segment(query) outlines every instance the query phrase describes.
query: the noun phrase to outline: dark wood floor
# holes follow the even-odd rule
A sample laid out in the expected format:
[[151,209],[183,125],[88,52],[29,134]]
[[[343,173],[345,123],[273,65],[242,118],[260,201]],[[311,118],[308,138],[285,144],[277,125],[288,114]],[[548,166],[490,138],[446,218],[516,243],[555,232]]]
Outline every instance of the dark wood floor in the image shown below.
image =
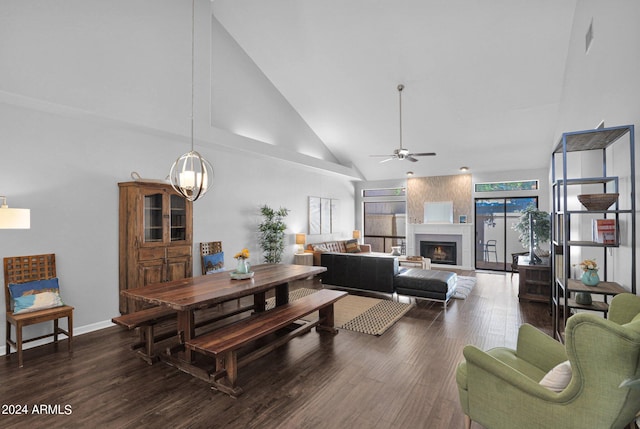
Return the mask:
[[[527,321],[551,333],[551,322],[546,305],[517,302],[517,275],[477,273],[478,283],[467,300],[454,300],[445,313],[440,304],[421,302],[382,336],[376,337],[343,330],[336,337],[312,331],[240,370],[239,383],[246,391],[237,400],[210,389],[207,384],[161,363],[149,367],[128,349],[134,335],[116,326],[75,338],[73,357],[68,356],[64,342],[56,354],[52,344],[25,351],[25,367],[18,370],[15,358],[0,361],[0,427],[63,428],[332,428],[463,428],[454,373],[464,345],[470,343],[486,348],[497,346],[515,347],[518,326]],[[30,415],[7,415],[12,405],[26,406]],[[48,406],[49,415],[34,415],[33,407]],[[309,282],[298,285],[309,287]]]

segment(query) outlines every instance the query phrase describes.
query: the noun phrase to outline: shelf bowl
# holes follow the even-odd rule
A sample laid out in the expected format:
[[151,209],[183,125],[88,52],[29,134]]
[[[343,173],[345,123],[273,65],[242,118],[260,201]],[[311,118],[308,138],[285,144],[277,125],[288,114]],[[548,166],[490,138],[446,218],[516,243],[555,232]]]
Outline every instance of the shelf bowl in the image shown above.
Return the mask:
[[578,199],[586,209],[591,211],[602,210],[606,210],[617,201],[620,193],[603,193],[599,194],[584,194],[578,195]]

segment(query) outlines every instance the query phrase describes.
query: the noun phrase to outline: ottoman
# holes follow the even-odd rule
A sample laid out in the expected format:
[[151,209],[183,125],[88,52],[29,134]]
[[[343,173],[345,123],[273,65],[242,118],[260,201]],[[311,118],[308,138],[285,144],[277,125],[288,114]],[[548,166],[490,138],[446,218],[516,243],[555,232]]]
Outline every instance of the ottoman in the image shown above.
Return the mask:
[[394,288],[396,293],[417,298],[443,302],[444,307],[446,308],[447,303],[455,291],[457,279],[457,274],[452,272],[435,270],[427,270],[412,268],[402,270],[394,279]]

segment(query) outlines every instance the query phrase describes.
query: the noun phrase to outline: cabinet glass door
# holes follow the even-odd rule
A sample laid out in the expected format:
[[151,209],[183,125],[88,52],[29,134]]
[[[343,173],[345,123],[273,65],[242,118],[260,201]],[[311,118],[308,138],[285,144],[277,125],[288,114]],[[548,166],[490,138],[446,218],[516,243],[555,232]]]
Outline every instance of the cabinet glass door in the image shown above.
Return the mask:
[[170,198],[170,237],[171,241],[182,241],[186,240],[187,228],[187,223],[186,200],[183,196],[171,195]]
[[163,226],[162,222],[163,216],[163,201],[162,203],[163,195],[161,194],[144,195],[144,242],[161,242],[163,239]]

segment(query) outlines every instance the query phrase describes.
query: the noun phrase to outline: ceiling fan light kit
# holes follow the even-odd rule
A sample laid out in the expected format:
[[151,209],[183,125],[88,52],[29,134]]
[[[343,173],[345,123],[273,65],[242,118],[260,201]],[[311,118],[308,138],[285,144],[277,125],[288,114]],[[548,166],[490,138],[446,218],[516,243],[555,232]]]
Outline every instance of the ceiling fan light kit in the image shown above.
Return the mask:
[[389,155],[370,155],[373,157],[387,157],[379,163],[384,163],[393,160],[407,160],[411,162],[416,162],[419,160],[415,157],[428,156],[433,156],[437,155],[433,152],[417,153],[411,153],[407,148],[403,148],[402,141],[402,92],[404,88],[405,88],[403,84],[399,84],[397,88],[399,96],[399,148],[394,150],[393,154]]

